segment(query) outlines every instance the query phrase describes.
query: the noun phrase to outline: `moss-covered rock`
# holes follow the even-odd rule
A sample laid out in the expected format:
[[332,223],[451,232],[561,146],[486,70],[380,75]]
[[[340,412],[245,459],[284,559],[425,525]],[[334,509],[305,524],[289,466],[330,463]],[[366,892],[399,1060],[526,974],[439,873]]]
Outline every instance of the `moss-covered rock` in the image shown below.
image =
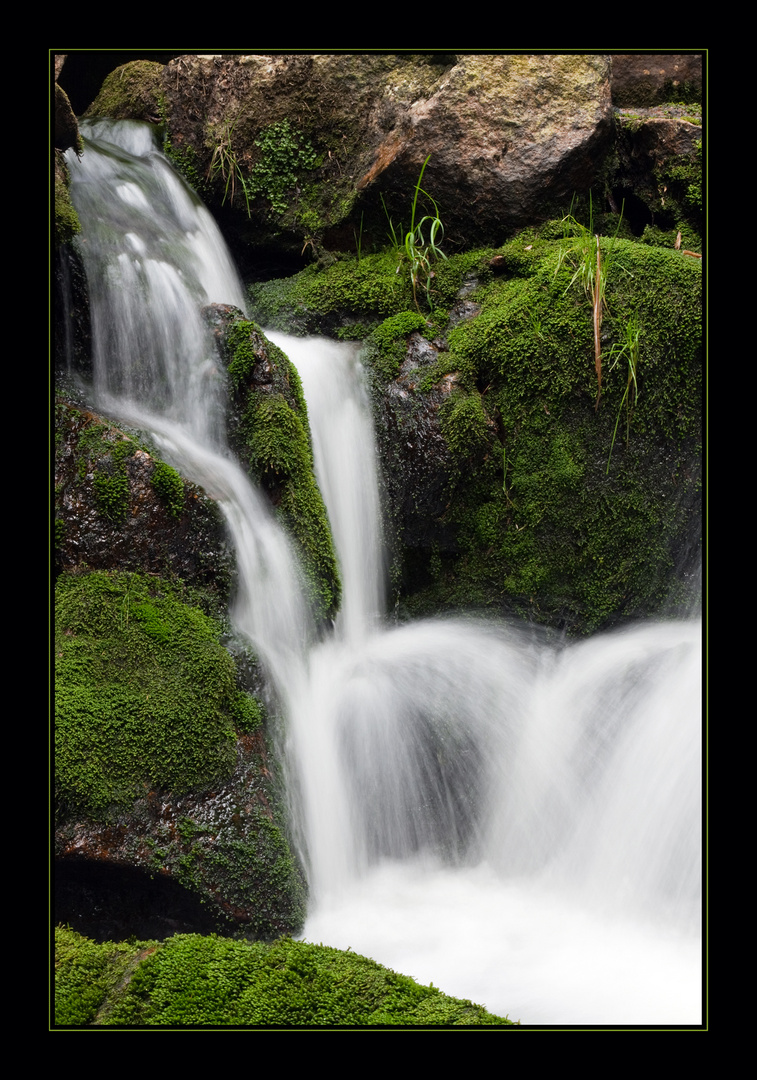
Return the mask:
[[317,620],[333,618],[339,606],[341,587],[334,548],[324,503],[315,479],[306,406],[298,373],[282,351],[266,339],[257,324],[240,319],[229,326],[225,346],[232,393],[232,405],[228,428],[230,443],[252,477],[268,494],[282,522],[296,542],[311,603]]
[[56,248],[68,243],[82,230],[79,219],[70,197],[69,188],[69,177],[64,163],[56,153],[54,172],[54,236]]
[[148,788],[183,793],[229,777],[234,768],[236,735],[233,715],[235,683],[234,663],[219,641],[219,630],[200,609],[182,602],[179,589],[147,576],[96,573],[59,577],[56,588],[56,792],[59,815],[78,813],[97,818],[130,806]]
[[221,605],[228,600],[235,569],[222,516],[216,504],[200,488],[184,479],[135,433],[113,423],[60,395],[56,401],[55,484],[56,568],[70,572],[83,569],[140,571],[179,578],[191,585],[200,585],[215,594]]
[[141,942],[126,947],[108,943],[98,946],[63,927],[56,929],[56,1021],[57,1025],[179,1027],[188,1026],[343,1027],[396,1026],[400,1027],[511,1026],[513,1021],[493,1015],[469,1001],[450,997],[356,954],[284,938],[270,945],[179,934],[163,943]]
[[[56,720],[55,743],[56,856],[75,864],[87,861],[133,869],[177,884],[207,904],[204,918],[179,912],[181,902],[173,900],[173,916],[156,923],[144,905],[131,904],[138,912],[110,912],[108,926],[128,926],[133,934],[146,924],[171,933],[171,927],[201,925],[268,938],[298,930],[304,916],[304,886],[286,837],[265,736],[262,698],[251,693],[222,639],[223,627],[200,609],[204,598],[181,584],[141,575],[93,573],[59,577],[56,589]],[[120,891],[135,896],[145,894],[139,877],[124,876]],[[91,910],[83,914],[87,927],[99,928]],[[76,882],[67,871],[67,896],[76,892]]]
[[250,305],[256,319],[263,326],[295,334],[332,333],[341,337],[347,336],[342,331],[359,326],[364,328],[363,334],[387,317],[412,307],[413,299],[408,275],[399,273],[402,268],[397,255],[387,252],[360,258],[342,257],[324,265],[314,264],[290,278],[269,280],[250,287]]
[[[575,277],[575,263],[564,240],[540,242],[526,233],[506,246],[501,252],[507,273],[474,293],[481,314],[448,331],[449,366],[461,372],[461,385],[442,408],[442,430],[455,462],[449,481],[444,521],[456,527],[457,554],[431,574],[409,605],[412,611],[446,602],[498,604],[544,623],[588,631],[619,618],[638,617],[657,610],[685,585],[680,572],[692,566],[692,550],[699,538],[701,407],[701,266],[684,254],[623,241],[602,241],[603,265],[608,268],[607,309],[602,327],[603,391],[598,411],[591,305]],[[628,356],[618,353],[633,321],[641,328],[635,390],[629,382]]]
[[136,60],[123,65],[107,76],[97,97],[87,110],[85,116],[89,118],[106,117],[113,119],[141,120],[153,123],[159,123],[165,117],[165,98],[163,86],[165,68],[163,64],[145,60]]

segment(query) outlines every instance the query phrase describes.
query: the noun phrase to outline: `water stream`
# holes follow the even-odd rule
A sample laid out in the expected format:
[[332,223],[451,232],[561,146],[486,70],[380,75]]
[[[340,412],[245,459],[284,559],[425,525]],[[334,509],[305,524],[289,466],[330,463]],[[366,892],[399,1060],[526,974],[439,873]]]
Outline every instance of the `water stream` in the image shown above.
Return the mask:
[[72,162],[72,195],[83,223],[95,342],[95,394],[98,407],[153,433],[169,460],[220,502],[236,547],[242,585],[232,616],[262,657],[286,715],[285,756],[292,815],[312,894],[305,938],[363,953],[417,979],[529,1024],[695,1024],[700,1022],[701,766],[700,622],[652,623],[558,649],[533,629],[464,617],[390,626],[385,618],[379,491],[371,420],[356,348],[318,339],[295,339],[271,334],[298,367],[307,398],[319,484],[326,502],[342,572],[344,600],[333,634],[319,642],[301,591],[296,560],[267,503],[227,452],[224,430],[225,383],[198,308],[211,301],[244,307],[243,292],[212,218],[159,154],[148,126],[102,122],[89,128],[83,160]]

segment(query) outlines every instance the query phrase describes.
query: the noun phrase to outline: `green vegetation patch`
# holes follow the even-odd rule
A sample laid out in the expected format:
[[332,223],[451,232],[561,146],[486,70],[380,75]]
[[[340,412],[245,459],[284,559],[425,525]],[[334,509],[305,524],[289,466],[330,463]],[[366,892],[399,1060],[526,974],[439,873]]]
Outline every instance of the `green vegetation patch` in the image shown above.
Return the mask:
[[96,819],[105,819],[110,811],[131,806],[137,797],[154,788],[182,793],[230,776],[236,760],[236,716],[239,712],[234,663],[219,641],[221,628],[199,609],[180,600],[180,588],[156,578],[135,574],[94,573],[60,577],[56,585],[56,671],[55,784],[59,815],[82,813]]
[[[107,985],[103,965],[120,963],[119,976],[123,970],[123,960],[114,945],[96,946],[80,938],[80,960],[75,955],[75,936],[69,931],[57,931],[64,957],[56,968],[56,993],[60,993],[61,1007],[59,1023],[73,1022],[62,1017],[93,1016],[93,999],[107,995],[106,1005],[95,1023],[107,1025],[172,1027],[191,1026],[337,1027],[388,1026],[513,1026],[509,1019],[494,1016],[470,1001],[449,997],[354,953],[283,938],[270,945],[194,935],[177,935],[160,944],[142,943],[141,959],[127,984],[119,987],[114,976]],[[79,974],[85,966],[96,973],[96,990],[83,1002],[88,990]]]
[[151,480],[151,485],[170,513],[174,518],[178,518],[182,515],[185,499],[184,482],[179,473],[166,463],[159,461],[155,463]]
[[288,206],[288,195],[295,186],[303,173],[314,169],[319,162],[318,155],[306,137],[293,126],[287,118],[265,128],[253,143],[260,155],[244,185],[249,199],[262,196],[269,202],[272,212],[283,215]]
[[56,154],[54,184],[54,234],[56,246],[68,243],[81,231],[81,224],[70,197],[69,188],[69,175],[65,164]]
[[145,945],[108,942],[99,944],[84,937],[66,927],[57,927],[55,931],[55,1024],[61,1026],[89,1026],[96,1022],[101,1009],[118,991],[145,951]]
[[413,304],[412,290],[406,274],[398,274],[398,261],[392,252],[364,256],[360,259],[344,256],[324,267],[314,263],[293,277],[255,284],[250,289],[250,305],[255,317],[262,325],[288,332],[303,334],[327,331],[340,324],[358,319],[374,323],[388,316],[410,308]]

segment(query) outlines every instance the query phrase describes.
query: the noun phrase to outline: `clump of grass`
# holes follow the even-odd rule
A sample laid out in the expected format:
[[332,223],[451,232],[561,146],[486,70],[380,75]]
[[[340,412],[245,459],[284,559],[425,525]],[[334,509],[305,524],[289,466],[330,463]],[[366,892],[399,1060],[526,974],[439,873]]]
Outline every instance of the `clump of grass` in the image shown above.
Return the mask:
[[220,173],[225,186],[222,206],[226,201],[230,191],[230,201],[233,206],[237,182],[241,188],[245,199],[248,216],[251,214],[248,190],[240,163],[232,145],[232,139],[233,131],[236,121],[227,121],[223,126],[213,151],[207,175],[208,179],[214,178]]
[[570,231],[573,235],[569,244],[561,249],[558,264],[558,272],[564,261],[575,267],[575,271],[565,291],[567,293],[576,281],[580,283],[591,303],[593,319],[595,366],[597,378],[597,392],[595,411],[599,408],[602,390],[602,363],[601,330],[603,315],[607,307],[605,295],[609,270],[613,261],[614,242],[617,237],[623,215],[622,209],[616,230],[606,256],[603,262],[599,233],[594,233],[592,200],[590,195],[590,211],[588,228],[576,220],[571,211],[562,221],[567,236]]
[[[405,232],[400,225],[399,233],[395,228],[384,202],[384,207],[388,220],[392,244],[400,258],[398,273],[405,259],[409,264],[414,303],[420,313],[420,308],[417,294],[419,285],[423,284],[429,309],[433,311],[433,303],[431,297],[431,283],[434,277],[432,265],[436,260],[447,259],[440,246],[444,237],[444,229],[436,202],[421,186],[422,177],[430,158],[430,154],[423,163],[415,189],[411,213],[410,228]],[[416,225],[419,195],[423,195],[433,204],[434,214],[425,214]]]

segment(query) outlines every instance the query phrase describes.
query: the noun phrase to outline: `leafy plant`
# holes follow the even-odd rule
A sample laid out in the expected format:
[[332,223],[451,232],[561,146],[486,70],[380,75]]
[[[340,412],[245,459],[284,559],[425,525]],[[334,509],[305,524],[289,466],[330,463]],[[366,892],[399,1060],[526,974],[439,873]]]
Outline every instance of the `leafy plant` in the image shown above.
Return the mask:
[[[411,213],[410,229],[405,232],[400,225],[399,235],[395,229],[382,195],[382,201],[388,221],[392,243],[400,258],[399,271],[406,258],[410,267],[410,276],[416,308],[420,311],[417,294],[418,286],[423,283],[429,308],[433,310],[433,303],[431,299],[431,283],[434,276],[432,265],[437,259],[447,259],[440,247],[444,236],[444,229],[435,200],[420,186],[425,169],[430,159],[430,154],[423,163],[415,189]],[[430,201],[434,209],[434,214],[424,215],[416,225],[419,195],[423,194]]]
[[638,387],[637,376],[640,359],[639,345],[641,334],[641,328],[638,321],[638,316],[635,311],[629,319],[627,324],[625,341],[621,344],[613,345],[607,358],[615,357],[609,370],[613,370],[623,357],[627,357],[628,365],[628,373],[627,384],[619,407],[608,460],[606,474],[609,474],[610,461],[624,404],[626,408],[626,445],[628,445],[630,430],[630,423],[634,408],[638,398]]
[[590,193],[590,215],[588,228],[576,220],[572,213],[573,203],[569,213],[563,220],[564,231],[573,233],[572,242],[561,250],[558,265],[558,272],[564,260],[575,267],[575,272],[565,291],[567,293],[575,282],[579,281],[591,303],[593,316],[595,367],[598,386],[595,411],[599,408],[602,389],[602,364],[601,331],[603,314],[607,307],[605,295],[608,275],[613,259],[613,248],[623,216],[622,207],[617,227],[606,256],[603,262],[599,234],[593,231],[593,207]]
[[260,159],[243,183],[246,199],[254,198],[261,195],[269,201],[274,212],[280,214],[284,213],[288,204],[286,194],[296,185],[300,173],[315,169],[319,156],[306,138],[285,119],[266,127],[254,144],[260,151]]

